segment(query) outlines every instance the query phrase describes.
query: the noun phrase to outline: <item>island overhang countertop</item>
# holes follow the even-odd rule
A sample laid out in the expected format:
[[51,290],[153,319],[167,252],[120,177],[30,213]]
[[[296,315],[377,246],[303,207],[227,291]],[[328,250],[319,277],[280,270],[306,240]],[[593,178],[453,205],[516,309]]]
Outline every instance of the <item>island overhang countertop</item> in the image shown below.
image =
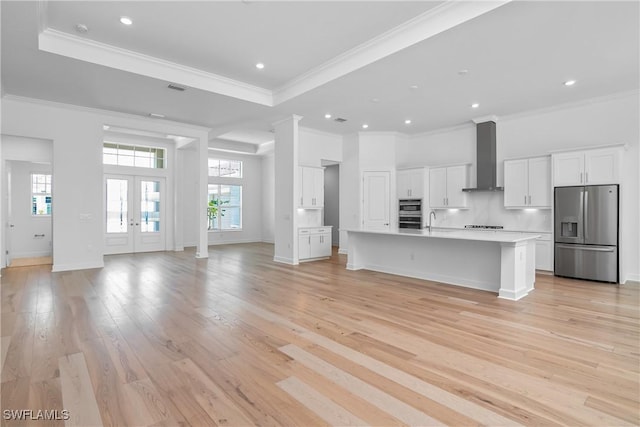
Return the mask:
[[396,229],[384,230],[353,228],[342,230],[348,233],[347,269],[354,270],[364,269],[496,292],[500,298],[517,300],[527,295],[534,288],[535,276],[535,244],[538,234],[500,231],[487,231],[440,229]]
[[396,228],[388,230],[362,229],[360,228],[353,228],[342,230],[352,233],[360,233],[394,235],[413,237],[419,237],[443,239],[451,239],[480,241],[504,243],[514,243],[537,239],[541,234],[526,233],[507,231],[500,231],[486,230],[486,231],[447,229],[440,229],[436,228],[431,230],[425,229],[402,229]]

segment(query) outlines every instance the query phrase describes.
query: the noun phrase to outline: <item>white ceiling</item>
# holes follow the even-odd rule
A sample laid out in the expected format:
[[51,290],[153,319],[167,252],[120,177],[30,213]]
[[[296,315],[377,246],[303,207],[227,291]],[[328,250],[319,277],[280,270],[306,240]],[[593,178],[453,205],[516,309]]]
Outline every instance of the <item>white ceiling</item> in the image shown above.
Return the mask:
[[[211,127],[213,136],[229,140],[260,144],[273,121],[294,113],[305,117],[301,125],[341,134],[361,130],[361,123],[369,123],[369,131],[396,131],[411,134],[462,124],[478,116],[493,114],[500,116],[639,89],[640,7],[637,1],[510,2],[446,30],[395,52],[387,52],[377,60],[315,84],[285,101],[266,105],[192,87],[181,93],[166,89],[168,81],[47,52],[38,48],[39,19],[37,2],[0,2],[2,17],[2,84],[4,93],[142,115],[153,112],[165,115],[168,119]],[[434,14],[443,9],[439,2],[255,2],[100,2],[48,2],[45,24],[50,28],[163,60],[213,73],[270,91],[286,85],[313,69],[322,68],[347,52],[423,13]],[[74,32],[75,23],[84,23],[91,29],[84,37]],[[122,14],[132,17],[135,24],[126,28],[117,21]],[[341,124],[323,118],[326,112],[349,120]],[[568,79],[577,79],[576,85],[566,88],[562,83]],[[262,60],[267,66],[259,72],[253,64]],[[480,102],[480,109],[470,109],[472,102]],[[405,118],[412,119],[412,125],[404,125]],[[467,68],[467,75],[457,73]]]

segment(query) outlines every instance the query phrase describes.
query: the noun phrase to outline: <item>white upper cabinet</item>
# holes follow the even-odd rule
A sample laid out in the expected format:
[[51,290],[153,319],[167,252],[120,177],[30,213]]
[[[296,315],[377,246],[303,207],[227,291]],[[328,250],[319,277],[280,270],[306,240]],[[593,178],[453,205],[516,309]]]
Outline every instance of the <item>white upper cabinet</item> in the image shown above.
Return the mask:
[[504,206],[507,208],[550,208],[551,204],[550,171],[550,157],[537,157],[528,159],[508,160],[504,160]]
[[621,150],[619,147],[599,149],[553,154],[553,178],[554,186],[588,185],[607,184],[614,184],[619,183],[619,171]]
[[300,195],[299,206],[302,208],[322,208],[324,205],[324,168],[308,167],[300,167],[299,170],[301,194]]
[[620,182],[619,175],[620,160],[621,148],[609,149],[591,150],[585,152],[585,184],[591,185],[600,184],[615,184]]
[[467,195],[461,189],[468,187],[468,165],[455,166],[430,169],[429,176],[429,200],[431,208],[467,208]]
[[424,169],[421,168],[417,169],[397,170],[396,181],[397,179],[397,199],[422,199],[424,196],[424,177],[425,179]]

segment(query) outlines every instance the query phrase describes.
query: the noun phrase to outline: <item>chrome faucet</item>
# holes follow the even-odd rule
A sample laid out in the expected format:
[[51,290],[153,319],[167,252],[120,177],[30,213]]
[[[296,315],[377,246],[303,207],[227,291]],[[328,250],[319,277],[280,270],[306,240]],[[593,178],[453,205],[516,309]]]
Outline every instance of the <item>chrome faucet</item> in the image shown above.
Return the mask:
[[433,217],[434,222],[436,218],[436,214],[434,210],[431,210],[430,214],[429,215],[429,220],[427,228],[428,228],[429,232],[433,231],[432,230],[432,223],[431,219],[432,215]]

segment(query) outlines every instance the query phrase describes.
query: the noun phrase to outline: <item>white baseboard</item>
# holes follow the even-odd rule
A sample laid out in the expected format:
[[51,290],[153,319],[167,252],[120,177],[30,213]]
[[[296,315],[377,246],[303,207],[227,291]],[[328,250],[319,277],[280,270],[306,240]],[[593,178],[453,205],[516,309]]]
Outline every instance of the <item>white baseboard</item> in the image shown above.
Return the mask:
[[345,248],[339,248],[338,253],[339,254],[347,254],[348,252],[349,251]]
[[210,240],[207,245],[212,246],[230,244],[252,243],[260,243],[261,241],[262,240],[250,239],[226,239],[222,240],[219,240],[211,242]]
[[640,274],[627,274],[627,276],[624,281],[623,284],[628,285],[640,285]]
[[65,264],[53,264],[52,268],[52,272],[57,272],[68,271],[89,269],[102,268],[104,267],[104,261],[98,262],[77,263]]
[[276,262],[291,265],[297,265],[293,258],[288,258],[284,257],[274,256],[273,260]]
[[264,243],[275,244],[275,241],[274,240],[266,239],[262,239],[263,244]]
[[495,284],[471,279],[438,274],[428,273],[421,271],[416,271],[394,268],[372,264],[369,264],[357,267],[349,264],[347,264],[347,269],[353,270],[364,269],[384,273],[408,277],[440,283],[464,287],[498,293],[499,289],[496,288]]
[[53,251],[50,250],[46,251],[39,251],[21,252],[11,253],[11,259],[24,258],[32,258],[39,257],[52,256],[52,252]]

